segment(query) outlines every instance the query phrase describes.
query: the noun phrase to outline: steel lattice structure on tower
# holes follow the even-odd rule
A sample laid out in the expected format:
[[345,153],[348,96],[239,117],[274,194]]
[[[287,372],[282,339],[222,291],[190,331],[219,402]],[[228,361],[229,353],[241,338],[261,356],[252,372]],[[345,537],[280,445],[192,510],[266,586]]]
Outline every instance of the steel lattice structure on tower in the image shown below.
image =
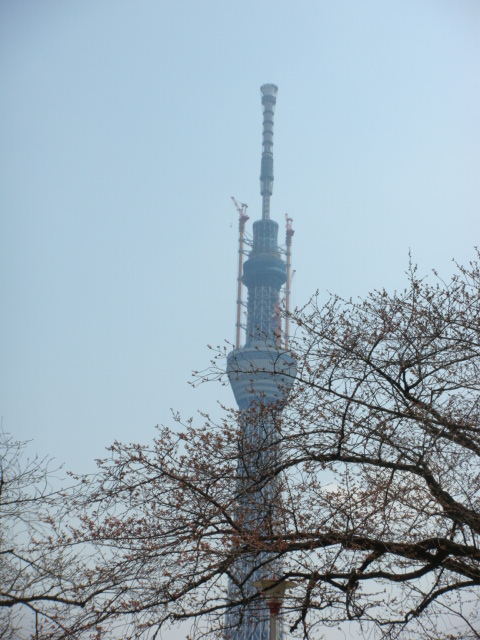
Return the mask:
[[[247,259],[243,265],[242,281],[248,290],[246,340],[245,346],[234,349],[227,357],[227,372],[240,412],[241,431],[237,486],[238,509],[246,528],[259,533],[275,526],[275,511],[281,503],[279,483],[275,479],[263,481],[255,489],[255,478],[265,479],[280,453],[275,443],[278,432],[278,420],[282,406],[297,374],[295,361],[281,346],[280,290],[287,281],[287,268],[278,245],[278,223],[270,219],[270,199],[273,187],[273,122],[277,88],[273,83],[261,86],[263,113],[263,148],[260,180],[262,200],[262,218],[253,223],[253,243]],[[247,597],[256,592],[252,581],[281,576],[281,566],[274,559],[260,553],[240,556],[235,566],[235,577],[229,584],[230,601],[237,601],[242,594]],[[252,605],[234,610],[225,617],[225,636],[230,640],[269,640],[269,616],[266,607],[256,601]]]

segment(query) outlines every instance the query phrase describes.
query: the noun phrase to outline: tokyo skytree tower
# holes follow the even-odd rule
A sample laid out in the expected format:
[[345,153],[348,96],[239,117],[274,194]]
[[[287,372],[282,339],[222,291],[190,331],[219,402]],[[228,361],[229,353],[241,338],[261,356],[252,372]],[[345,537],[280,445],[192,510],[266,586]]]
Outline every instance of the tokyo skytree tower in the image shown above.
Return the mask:
[[[280,453],[275,444],[278,434],[278,420],[282,406],[293,384],[296,373],[295,361],[288,353],[288,308],[290,277],[290,248],[292,235],[291,220],[287,218],[286,250],[281,250],[278,244],[279,224],[270,218],[270,200],[273,188],[273,122],[278,88],[273,83],[261,86],[263,113],[263,149],[261,162],[260,191],[262,198],[262,217],[253,223],[253,239],[245,261],[243,261],[243,234],[246,219],[245,204],[240,210],[240,233],[237,332],[236,348],[228,354],[227,372],[240,413],[240,435],[236,499],[244,528],[257,532],[268,531],[275,533],[275,513],[281,503],[281,490],[277,479],[268,479],[268,471],[275,463]],[[229,597],[232,603],[257,592],[252,583],[260,579],[271,579],[282,575],[281,564],[263,552],[257,553],[241,554],[235,564],[234,578],[229,582]],[[225,618],[225,637],[229,640],[269,640],[269,613],[262,601],[256,600],[245,608],[233,609]],[[240,347],[241,283],[246,286],[248,292],[246,334],[245,345]],[[283,333],[280,312],[280,291],[286,284],[287,324]],[[263,479],[257,485],[255,478]]]

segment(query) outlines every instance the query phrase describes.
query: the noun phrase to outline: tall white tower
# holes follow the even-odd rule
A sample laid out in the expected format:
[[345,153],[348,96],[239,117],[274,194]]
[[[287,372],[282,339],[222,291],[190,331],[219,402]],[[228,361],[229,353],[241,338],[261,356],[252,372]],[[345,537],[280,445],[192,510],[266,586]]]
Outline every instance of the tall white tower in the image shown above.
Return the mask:
[[[296,376],[296,361],[282,348],[281,321],[279,310],[280,290],[287,280],[287,269],[278,245],[278,223],[270,219],[270,200],[273,188],[273,121],[278,87],[272,84],[261,86],[263,113],[263,148],[260,181],[262,201],[262,218],[253,223],[253,240],[252,247],[244,264],[242,281],[248,290],[246,344],[230,352],[227,361],[227,372],[241,415],[241,436],[237,486],[237,503],[244,527],[256,532],[271,531],[275,526],[275,512],[281,504],[279,481],[272,476],[269,480],[269,470],[273,468],[280,452],[276,446],[281,410]],[[235,580],[230,580],[229,593],[231,601],[254,594],[257,590],[251,585],[254,581],[281,575],[281,567],[276,560],[263,553],[251,553],[240,555],[235,567]],[[225,635],[229,640],[269,640],[269,611],[257,601],[250,606],[233,611],[226,616]],[[256,488],[256,479],[261,479]]]

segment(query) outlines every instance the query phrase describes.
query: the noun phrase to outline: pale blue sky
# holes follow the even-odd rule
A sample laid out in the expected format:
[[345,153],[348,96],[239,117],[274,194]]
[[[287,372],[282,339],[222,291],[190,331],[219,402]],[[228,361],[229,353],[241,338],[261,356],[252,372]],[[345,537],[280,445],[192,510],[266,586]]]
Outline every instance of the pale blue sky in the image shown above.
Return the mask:
[[252,219],[260,212],[259,178],[261,145],[260,84],[274,81],[279,87],[275,127],[275,181],[271,215],[282,223],[286,211],[294,218],[294,304],[302,304],[317,288],[356,297],[375,287],[402,287],[410,247],[422,273],[435,266],[447,277],[452,271],[452,258],[468,262],[478,241],[480,193],[480,5],[477,0],[282,1],[42,0],[4,0],[0,5],[0,178],[1,342],[0,409],[5,429],[20,438],[34,438],[33,449],[53,455],[77,471],[88,470],[112,440],[149,441],[156,423],[170,422],[170,406],[191,415],[197,407],[214,412],[217,398],[233,403],[230,390],[208,385],[195,392],[187,384],[191,370],[205,367],[210,359],[206,345],[234,339],[236,285],[237,217],[229,196],[248,203]]

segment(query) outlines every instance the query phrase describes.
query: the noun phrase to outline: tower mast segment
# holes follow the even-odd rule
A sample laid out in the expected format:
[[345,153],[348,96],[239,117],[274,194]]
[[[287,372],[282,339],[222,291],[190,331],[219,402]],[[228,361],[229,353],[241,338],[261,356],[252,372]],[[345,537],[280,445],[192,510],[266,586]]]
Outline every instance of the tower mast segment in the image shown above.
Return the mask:
[[285,350],[288,350],[289,346],[289,326],[290,304],[291,271],[291,249],[292,239],[294,232],[292,225],[293,220],[285,213],[286,223],[286,270],[287,274],[285,298],[286,315],[285,320]]
[[242,292],[242,279],[244,244],[245,224],[250,217],[246,214],[247,206],[245,203],[239,204],[235,198],[231,196],[233,202],[239,215],[239,240],[238,263],[237,290],[237,310],[236,337],[235,348],[239,350],[240,344],[241,322]]

